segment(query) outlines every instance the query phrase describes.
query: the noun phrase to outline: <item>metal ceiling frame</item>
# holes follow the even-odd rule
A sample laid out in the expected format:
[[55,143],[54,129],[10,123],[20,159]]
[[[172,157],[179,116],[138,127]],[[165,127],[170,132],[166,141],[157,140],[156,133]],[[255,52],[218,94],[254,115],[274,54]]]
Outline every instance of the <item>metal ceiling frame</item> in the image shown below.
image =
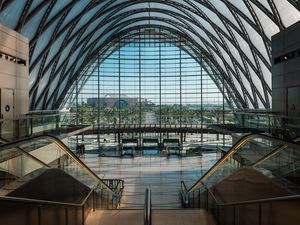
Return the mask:
[[[28,0],[21,10],[21,14],[16,20],[16,26],[11,28],[22,33],[32,19],[37,19],[39,24],[30,41],[30,76],[34,79],[30,90],[31,110],[40,109],[53,109],[59,107],[74,80],[83,70],[100,50],[100,48],[110,50],[106,45],[110,46],[116,36],[121,35],[124,30],[133,32],[142,27],[138,23],[145,25],[151,20],[153,27],[160,26],[170,32],[179,34],[188,41],[193,51],[188,53],[194,57],[200,54],[205,54],[207,58],[206,64],[212,68],[226,80],[230,93],[234,93],[232,98],[237,100],[239,108],[270,108],[272,91],[270,86],[265,79],[265,75],[261,67],[261,62],[268,71],[270,77],[271,63],[271,42],[261,24],[260,18],[256,11],[258,10],[269,18],[279,30],[286,29],[280,16],[280,9],[273,0],[267,0],[267,3],[260,4],[260,0],[243,0],[242,8],[228,0],[218,0],[227,9],[223,12],[215,4],[216,0],[184,0],[180,1],[172,0],[92,0],[88,2],[83,0],[71,0],[60,8],[60,1],[54,0],[46,0],[32,8],[33,0]],[[245,27],[245,23],[261,37],[264,49],[258,47],[251,39],[249,32]],[[2,0],[0,6],[0,15],[11,7],[19,7],[17,0]],[[299,1],[293,0],[282,0],[288,2],[299,11],[300,7]],[[50,38],[48,43],[42,43],[40,37],[48,32]],[[251,56],[239,41],[240,38],[247,43]],[[83,3],[84,7],[75,13],[71,10],[78,5]],[[235,87],[233,79],[240,85],[241,92]],[[225,11],[230,13],[234,21],[227,16]],[[258,80],[252,77],[251,71],[256,74]],[[63,37],[60,46],[56,43]],[[131,23],[136,25],[127,30]],[[212,13],[219,19],[211,18]],[[240,62],[235,54],[236,51],[239,55]],[[44,11],[43,16],[39,15],[42,9]],[[101,33],[100,29],[108,25]],[[56,52],[49,54],[53,48]],[[42,84],[46,78],[47,85]],[[201,36],[202,31],[207,37]],[[247,15],[242,12],[247,9]],[[59,82],[53,83],[54,78]],[[67,85],[61,88],[62,83]],[[216,20],[222,21],[220,25]],[[38,43],[41,47],[36,49]],[[202,43],[197,43],[196,38]],[[250,89],[245,86],[250,84]],[[164,25],[154,25],[159,23]],[[69,52],[64,52],[67,48]]]

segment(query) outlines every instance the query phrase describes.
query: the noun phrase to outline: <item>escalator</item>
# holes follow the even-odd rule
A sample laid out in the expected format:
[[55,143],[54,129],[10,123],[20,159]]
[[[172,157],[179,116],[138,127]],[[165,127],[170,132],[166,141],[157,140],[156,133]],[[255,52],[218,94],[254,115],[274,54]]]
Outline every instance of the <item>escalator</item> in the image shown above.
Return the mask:
[[[99,224],[99,222],[106,224],[142,224],[145,218],[144,224],[205,224],[240,225],[267,224],[278,225],[287,224],[296,225],[299,220],[300,201],[298,181],[299,175],[299,156],[300,146],[297,139],[292,142],[282,140],[265,135],[256,134],[245,136],[239,141],[210,169],[194,184],[181,182],[181,194],[185,208],[177,209],[151,209],[151,195],[146,191],[145,210],[137,209],[119,209],[118,205],[124,184],[122,180],[109,180],[101,179],[58,139],[54,137],[45,135],[25,139],[0,145],[0,170],[15,177],[9,183],[2,187],[0,201],[0,212],[1,222],[20,225],[35,224],[62,224],[66,225],[87,224]],[[57,198],[40,199],[31,196],[13,195],[23,190],[32,190],[45,181],[52,180],[47,190],[51,192],[52,186],[60,186],[60,190],[64,189]],[[74,191],[85,195],[80,196],[73,202],[64,196]],[[35,180],[39,180],[36,184],[28,185]],[[18,217],[23,219],[11,221]],[[39,196],[39,192],[37,192],[35,196]],[[78,191],[80,187],[83,191]],[[55,182],[61,183],[56,185]]]
[[[17,177],[11,174],[4,170],[1,170],[0,168],[0,187],[1,187],[7,184],[7,182],[17,179]],[[8,141],[2,138],[0,138],[0,145],[7,143],[8,143]]]
[[4,140],[1,142],[5,144],[0,145],[0,169],[1,173],[10,178],[6,182],[2,184],[1,193],[2,196],[8,194],[30,180],[35,178],[47,170],[54,169],[58,169],[71,176],[100,195],[105,196],[108,202],[113,203],[114,207],[118,205],[124,185],[123,181],[118,179],[110,180],[109,179],[103,180],[81,161],[73,152],[69,150],[67,146],[56,137],[48,135],[41,135],[8,143]]
[[[10,143],[5,139],[1,139],[0,141],[1,143],[0,147],[4,148],[0,150],[0,169],[2,174],[9,174],[7,175],[12,176],[15,178],[20,178],[34,171],[39,168],[49,168],[51,167],[39,159],[35,157],[28,152],[17,146],[12,148],[6,149],[5,149],[5,146]],[[24,165],[29,165],[27,166]]]
[[[205,208],[213,214],[215,219],[218,224],[297,224],[296,219],[299,220],[298,212],[300,209],[300,188],[299,184],[300,170],[300,151],[299,138],[289,141],[282,140],[277,138],[262,134],[250,134],[242,138],[215,163],[198,181],[193,184],[186,184],[183,180],[181,183],[181,193],[183,205],[188,208]],[[270,215],[276,213],[286,220],[286,223],[281,223],[282,220]]]
[[[300,145],[296,142],[300,142],[300,138],[296,138],[293,142],[286,141],[266,135],[260,134],[250,134],[242,138],[217,162],[195,183],[188,189],[185,191],[191,192],[204,185],[210,187],[217,183],[234,172],[243,167],[252,167],[262,171],[269,172],[276,176],[281,176],[283,177],[290,172],[299,170],[300,166],[299,162],[300,158]],[[186,186],[183,180],[182,185]]]

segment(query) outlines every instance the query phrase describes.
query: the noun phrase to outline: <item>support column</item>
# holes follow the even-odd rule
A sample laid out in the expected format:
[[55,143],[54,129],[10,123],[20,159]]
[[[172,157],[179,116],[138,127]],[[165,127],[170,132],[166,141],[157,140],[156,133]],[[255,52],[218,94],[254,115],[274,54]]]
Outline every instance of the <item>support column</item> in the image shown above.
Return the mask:
[[[139,63],[139,133],[138,138],[139,136],[138,143],[138,147],[141,147],[142,143],[142,135],[141,137],[142,131],[142,110],[141,95],[142,87],[141,77],[142,73],[141,62],[141,40],[140,33],[142,32],[139,32]],[[145,40],[143,40],[144,42],[145,44]]]
[[79,108],[78,103],[78,78],[77,76],[75,82],[76,86],[75,84],[76,94],[76,125],[79,125],[79,110],[78,106]]
[[200,72],[200,87],[201,99],[200,97],[201,101],[201,107],[200,111],[201,119],[201,142],[203,145],[203,57],[202,59],[203,55],[201,51],[200,58],[200,67],[201,65]]
[[99,154],[101,154],[100,141],[100,57],[98,52],[97,57],[97,79],[98,77],[97,82],[97,99],[98,97],[97,104],[97,136],[98,148]]
[[183,143],[183,139],[182,126],[182,52],[181,47],[182,49],[181,43],[182,45],[181,38],[180,36],[179,43],[179,65],[180,63],[179,68],[180,84],[180,110],[179,114],[180,126],[179,130],[180,134],[180,147],[179,154],[181,155]]
[[161,40],[159,43],[159,128],[160,126],[159,131],[159,140],[160,148],[162,145],[162,128],[161,130],[162,126],[162,104],[161,106],[162,102],[162,67],[161,62],[162,64],[161,59],[162,61],[161,52]]
[[[223,91],[222,89],[223,94],[223,98],[222,101],[223,99],[222,105],[223,103],[222,115],[223,125],[225,125],[225,81],[224,76],[222,80],[223,82],[223,87],[222,85]],[[223,146],[225,146],[225,135],[223,132]]]
[[[75,83],[76,99],[76,124],[78,127],[79,123],[79,110],[78,106],[79,108],[78,103],[78,77],[76,77]],[[76,135],[76,147],[78,144],[78,135]],[[31,127],[32,129],[32,125],[31,123]],[[31,133],[32,135],[32,132]]]
[[121,41],[122,40],[118,39],[118,71],[118,144],[118,150],[121,150],[121,139],[120,134],[121,116],[121,101],[120,103],[121,97]]

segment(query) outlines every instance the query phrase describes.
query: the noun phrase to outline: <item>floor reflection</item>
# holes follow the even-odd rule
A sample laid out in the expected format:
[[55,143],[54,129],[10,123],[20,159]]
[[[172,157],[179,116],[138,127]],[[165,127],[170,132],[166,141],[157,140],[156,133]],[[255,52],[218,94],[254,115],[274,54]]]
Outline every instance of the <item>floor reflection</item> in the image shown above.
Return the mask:
[[110,179],[111,178],[119,178],[125,180],[125,187],[121,201],[120,208],[143,208],[145,191],[146,187],[150,186],[152,193],[152,202],[154,208],[172,208],[181,207],[179,191],[180,189],[180,182],[183,178],[188,187],[191,185],[217,161],[217,153],[205,153],[201,156],[187,157],[180,158],[176,156],[166,157],[162,157],[155,155],[151,155],[132,158],[106,157],[99,157],[94,154],[86,154],[82,160],[96,173],[102,178]]

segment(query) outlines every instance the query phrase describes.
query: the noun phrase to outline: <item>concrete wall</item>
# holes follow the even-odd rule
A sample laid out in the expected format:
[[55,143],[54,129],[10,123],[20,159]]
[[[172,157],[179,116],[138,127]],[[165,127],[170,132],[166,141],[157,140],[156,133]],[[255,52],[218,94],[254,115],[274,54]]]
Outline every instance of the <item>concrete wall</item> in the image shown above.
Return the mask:
[[[0,51],[1,55],[0,60],[0,85],[1,93],[7,93],[6,90],[12,90],[8,93],[13,93],[13,117],[16,118],[24,114],[28,113],[29,95],[29,43],[28,39],[14,31],[0,24]],[[6,99],[7,97],[2,94],[2,102],[11,101]],[[20,59],[25,60],[26,64],[20,62]],[[2,115],[4,111],[2,103],[1,113]],[[16,61],[12,60],[16,56]]]
[[[273,93],[272,99],[273,111],[284,115],[293,116],[300,116],[300,21],[285,30],[277,34],[272,37],[272,54],[273,58],[272,67],[272,83]],[[281,58],[281,62],[274,63],[277,58]]]

